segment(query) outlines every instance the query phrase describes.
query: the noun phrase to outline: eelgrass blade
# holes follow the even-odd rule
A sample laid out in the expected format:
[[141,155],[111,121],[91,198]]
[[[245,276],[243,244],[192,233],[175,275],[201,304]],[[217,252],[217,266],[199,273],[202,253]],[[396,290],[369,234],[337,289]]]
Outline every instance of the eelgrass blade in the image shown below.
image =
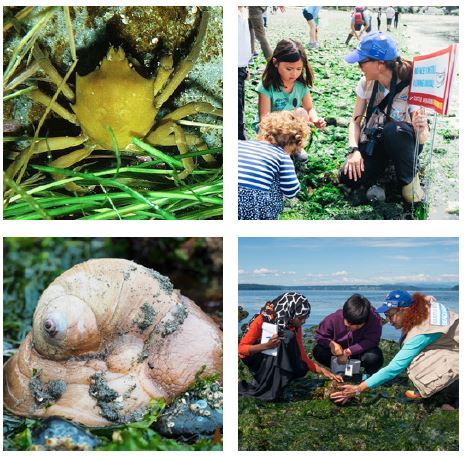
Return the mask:
[[115,178],[118,176],[121,165],[121,157],[117,141],[113,130],[110,126],[109,128],[109,132],[112,139],[113,149],[115,153],[117,167],[116,168],[116,172],[114,176]]
[[4,172],[3,175],[3,182],[15,192],[21,195],[23,199],[27,202],[32,209],[39,214],[41,219],[42,218],[47,220],[51,220],[52,218],[35,200],[32,196],[28,195],[13,179]]
[[74,177],[79,177],[83,179],[90,179],[98,183],[105,185],[116,187],[132,196],[134,198],[148,205],[157,212],[165,219],[169,220],[173,220],[177,219],[173,215],[154,204],[138,192],[123,184],[115,180],[111,179],[102,178],[91,173],[83,173],[72,170],[67,170],[48,166],[32,165],[33,168],[43,172],[48,172],[53,174],[57,174]]
[[136,145],[151,155],[162,160],[164,162],[172,166],[180,169],[184,169],[182,162],[164,153],[153,147],[134,137],[132,139],[132,143]]

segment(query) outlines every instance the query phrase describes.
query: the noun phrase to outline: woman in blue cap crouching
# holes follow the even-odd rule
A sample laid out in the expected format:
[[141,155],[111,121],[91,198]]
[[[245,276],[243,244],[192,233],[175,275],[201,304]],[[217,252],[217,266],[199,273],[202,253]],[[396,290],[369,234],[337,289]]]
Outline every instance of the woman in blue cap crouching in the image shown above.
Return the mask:
[[376,387],[394,378],[406,369],[409,378],[415,386],[418,391],[407,391],[405,395],[413,399],[434,399],[441,404],[443,409],[455,409],[459,407],[459,319],[458,315],[437,301],[432,297],[417,293],[412,296],[407,291],[397,290],[387,295],[383,305],[377,309],[377,313],[384,313],[391,324],[402,332],[400,341],[401,349],[388,365],[358,385],[347,385],[341,386],[339,391],[332,394],[331,399],[339,403],[343,403],[351,396],[358,395],[367,389]]
[[[344,58],[350,64],[358,63],[363,75],[356,88],[357,96],[352,118],[349,127],[349,147],[346,161],[340,175],[340,182],[351,188],[370,187],[377,184],[389,161],[393,161],[397,179],[402,187],[403,198],[408,202],[417,202],[424,199],[424,193],[419,182],[415,144],[418,139],[420,152],[429,132],[426,116],[423,109],[408,103],[409,84],[412,76],[412,62],[404,59],[399,56],[395,41],[388,35],[381,32],[371,32],[363,38],[356,49]],[[385,196],[383,188],[378,188],[376,192],[367,191],[367,198],[372,199],[369,194],[374,194],[378,200],[384,200]]]

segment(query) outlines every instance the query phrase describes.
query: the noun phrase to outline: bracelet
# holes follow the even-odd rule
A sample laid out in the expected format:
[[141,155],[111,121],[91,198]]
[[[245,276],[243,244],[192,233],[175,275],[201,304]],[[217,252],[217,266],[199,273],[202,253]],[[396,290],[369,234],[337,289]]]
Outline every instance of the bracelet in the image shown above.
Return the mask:
[[355,152],[355,151],[359,151],[359,150],[358,146],[354,146],[356,147],[349,147],[348,149],[347,156]]
[[357,396],[361,394],[360,388],[357,386],[355,390],[355,395]]

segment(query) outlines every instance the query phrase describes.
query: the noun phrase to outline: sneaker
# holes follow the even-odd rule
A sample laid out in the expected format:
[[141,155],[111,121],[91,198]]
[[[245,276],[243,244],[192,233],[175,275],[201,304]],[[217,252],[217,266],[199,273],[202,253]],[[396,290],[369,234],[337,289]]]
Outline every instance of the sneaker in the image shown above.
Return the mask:
[[377,185],[372,185],[366,192],[366,197],[368,201],[372,203],[379,202],[384,202],[386,199],[386,195],[384,190],[381,186]]
[[313,49],[318,47],[318,43],[316,42],[309,42],[307,46],[310,48],[308,49]]
[[406,392],[405,390],[404,396],[409,399],[413,399],[417,400],[422,399],[422,397],[418,391],[414,390],[407,390]]
[[409,184],[402,187],[402,195],[405,201],[409,203],[415,202],[414,203],[423,201],[425,198],[425,193],[421,187],[418,172],[413,179]]

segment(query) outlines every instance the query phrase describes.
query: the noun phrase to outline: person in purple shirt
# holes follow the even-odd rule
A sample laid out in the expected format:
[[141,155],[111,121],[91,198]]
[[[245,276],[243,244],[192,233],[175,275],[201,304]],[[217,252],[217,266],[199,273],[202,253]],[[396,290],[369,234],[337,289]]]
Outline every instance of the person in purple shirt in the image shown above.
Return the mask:
[[316,344],[313,351],[314,360],[330,368],[332,356],[336,356],[339,364],[346,364],[349,358],[359,359],[362,367],[368,375],[372,375],[382,367],[384,359],[382,352],[378,346],[381,337],[382,323],[380,318],[368,299],[358,294],[353,294],[344,304],[342,308],[324,318],[316,330]]

